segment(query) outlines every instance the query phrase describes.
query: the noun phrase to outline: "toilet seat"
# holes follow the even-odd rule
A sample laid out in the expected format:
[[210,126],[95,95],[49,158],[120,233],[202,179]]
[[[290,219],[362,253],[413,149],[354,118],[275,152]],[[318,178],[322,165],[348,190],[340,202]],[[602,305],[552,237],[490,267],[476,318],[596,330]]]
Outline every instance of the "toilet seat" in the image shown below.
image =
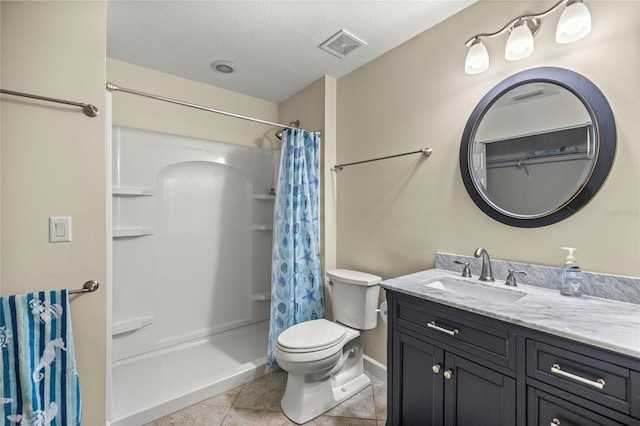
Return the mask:
[[281,333],[277,340],[275,351],[275,355],[278,362],[303,363],[315,362],[321,360],[329,359],[342,353],[342,348],[350,341],[356,338],[361,334],[358,331],[329,321],[325,319],[320,319],[297,324]]
[[318,319],[304,322],[295,325],[282,332],[279,336],[277,340],[278,345],[282,351],[292,353],[307,353],[320,351],[331,348],[342,343],[347,333],[345,328],[339,325],[324,319]]

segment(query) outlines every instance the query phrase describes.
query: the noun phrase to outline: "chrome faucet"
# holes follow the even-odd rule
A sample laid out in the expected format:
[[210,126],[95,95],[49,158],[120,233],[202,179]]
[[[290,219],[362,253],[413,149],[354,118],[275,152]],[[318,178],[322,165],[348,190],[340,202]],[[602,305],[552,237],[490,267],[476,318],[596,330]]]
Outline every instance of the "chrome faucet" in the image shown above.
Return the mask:
[[478,280],[485,281],[495,281],[495,280],[492,274],[491,264],[490,257],[487,251],[482,247],[478,247],[474,253],[474,257],[478,258],[482,257],[482,268],[481,273]]

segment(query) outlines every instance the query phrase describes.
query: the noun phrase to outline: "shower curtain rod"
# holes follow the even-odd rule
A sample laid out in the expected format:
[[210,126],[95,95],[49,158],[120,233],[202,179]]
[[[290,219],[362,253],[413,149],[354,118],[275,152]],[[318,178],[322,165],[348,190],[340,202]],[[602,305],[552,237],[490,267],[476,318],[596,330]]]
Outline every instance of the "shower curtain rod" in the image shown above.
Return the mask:
[[90,104],[76,102],[54,98],[47,97],[20,92],[2,89],[0,89],[0,93],[15,96],[23,97],[57,103],[80,107],[83,109],[83,113],[87,116],[92,118],[98,116],[99,112],[98,108]]
[[427,147],[420,150],[404,153],[382,157],[344,164],[338,164],[334,166],[335,170],[339,171],[348,166],[366,163],[388,159],[403,156],[420,153],[425,157],[428,157],[432,155],[432,148]]
[[[172,103],[197,109],[232,117],[254,122],[289,129],[296,129],[306,131],[305,129],[301,129],[293,126],[269,121],[225,111],[207,107],[182,101],[157,95],[143,92],[118,86],[110,82],[106,82],[106,89],[111,92],[115,91],[119,91],[132,94]],[[320,134],[321,132],[318,131],[310,133],[315,133]]]

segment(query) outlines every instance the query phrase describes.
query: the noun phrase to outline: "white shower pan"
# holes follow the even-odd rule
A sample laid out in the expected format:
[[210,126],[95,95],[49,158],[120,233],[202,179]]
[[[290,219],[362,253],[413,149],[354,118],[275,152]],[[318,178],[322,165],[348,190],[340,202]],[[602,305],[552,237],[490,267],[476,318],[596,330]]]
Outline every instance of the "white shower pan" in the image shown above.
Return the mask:
[[144,424],[264,375],[266,364],[266,350],[268,331],[268,321],[263,321],[166,349],[120,361],[114,363],[112,372],[114,385],[112,426],[127,426]]

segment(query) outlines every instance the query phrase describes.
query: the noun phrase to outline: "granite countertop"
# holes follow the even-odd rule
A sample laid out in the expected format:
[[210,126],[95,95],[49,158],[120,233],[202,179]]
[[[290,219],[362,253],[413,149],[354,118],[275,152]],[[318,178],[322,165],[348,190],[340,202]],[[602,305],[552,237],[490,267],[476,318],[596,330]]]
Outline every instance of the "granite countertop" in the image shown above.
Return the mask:
[[[382,281],[381,286],[386,289],[428,300],[518,325],[552,334],[638,358],[640,359],[640,305],[587,296],[573,297],[560,296],[559,291],[521,284],[516,287],[506,287],[503,281],[498,280],[494,283],[480,282],[477,276],[470,278],[462,278],[459,273],[438,269],[431,269],[420,272]],[[470,281],[480,286],[491,286],[526,293],[524,297],[514,302],[501,303],[428,287],[425,285],[439,277],[448,277],[457,280]]]

